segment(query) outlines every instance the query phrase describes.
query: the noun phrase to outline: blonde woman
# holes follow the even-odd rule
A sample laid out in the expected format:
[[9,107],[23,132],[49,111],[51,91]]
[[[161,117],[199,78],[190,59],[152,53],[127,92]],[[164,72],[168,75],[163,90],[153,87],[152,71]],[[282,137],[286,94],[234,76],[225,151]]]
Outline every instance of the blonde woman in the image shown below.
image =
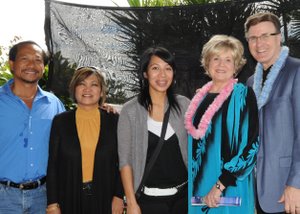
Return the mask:
[[[256,160],[256,154],[258,150],[258,114],[256,101],[254,93],[251,89],[240,83],[237,83],[235,77],[245,63],[243,56],[243,47],[240,41],[231,36],[221,35],[215,35],[204,46],[202,52],[202,62],[207,74],[213,79],[201,88],[193,98],[186,114],[185,123],[186,128],[189,134],[189,200],[189,214],[202,213],[235,214],[246,213],[254,213],[254,181],[253,170]],[[219,206],[221,197],[241,197],[242,203],[240,207]],[[201,196],[205,205],[199,206],[192,205],[191,200]]]

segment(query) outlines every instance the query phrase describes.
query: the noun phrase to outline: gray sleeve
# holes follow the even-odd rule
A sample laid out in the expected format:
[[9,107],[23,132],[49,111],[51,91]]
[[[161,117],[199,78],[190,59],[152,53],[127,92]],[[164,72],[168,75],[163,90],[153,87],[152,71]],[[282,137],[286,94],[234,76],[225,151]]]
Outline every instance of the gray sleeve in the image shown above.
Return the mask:
[[184,115],[185,115],[185,111],[186,112],[188,107],[190,103],[190,100],[186,97],[181,95],[177,95],[177,99],[181,109],[181,113]]
[[119,162],[119,166],[120,170],[123,166],[127,165],[131,165],[132,155],[131,144],[132,140],[131,131],[132,125],[130,122],[129,114],[126,107],[124,107],[121,111],[119,118],[118,125],[118,148]]

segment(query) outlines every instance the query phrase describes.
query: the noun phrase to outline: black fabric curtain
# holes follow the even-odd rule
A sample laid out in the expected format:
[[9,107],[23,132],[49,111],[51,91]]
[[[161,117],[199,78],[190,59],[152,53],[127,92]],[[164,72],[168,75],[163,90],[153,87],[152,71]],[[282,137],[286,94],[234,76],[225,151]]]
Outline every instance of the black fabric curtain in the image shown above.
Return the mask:
[[204,73],[199,61],[202,47],[212,35],[217,34],[231,35],[241,40],[245,47],[245,55],[247,59],[247,64],[238,76],[240,82],[245,82],[253,73],[256,62],[250,56],[244,36],[244,29],[243,24],[248,16],[258,11],[272,11],[281,18],[284,43],[290,47],[292,55],[300,57],[300,1],[296,0],[250,1],[227,1],[222,3],[169,7],[126,8],[118,7],[103,7],[82,5],[46,0],[45,5],[46,12],[45,23],[46,43],[51,55],[51,61],[49,67],[49,74],[48,89],[59,95],[68,96],[68,84],[76,66],[96,66],[106,73],[109,86],[108,97],[111,103],[122,103],[137,93],[138,86],[137,71],[140,54],[148,47],[158,45],[164,46],[175,55],[177,64],[176,83],[176,92],[191,98],[197,89],[210,80]]

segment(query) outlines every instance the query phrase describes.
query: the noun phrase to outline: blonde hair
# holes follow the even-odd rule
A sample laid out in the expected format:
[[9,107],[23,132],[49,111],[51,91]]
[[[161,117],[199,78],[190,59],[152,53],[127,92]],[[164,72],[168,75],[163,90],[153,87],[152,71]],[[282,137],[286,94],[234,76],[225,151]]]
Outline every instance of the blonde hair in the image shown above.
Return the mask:
[[234,37],[225,35],[216,35],[212,37],[211,38],[203,47],[201,55],[201,63],[205,70],[205,74],[209,75],[208,70],[210,59],[214,56],[225,50],[230,50],[232,53],[233,58],[235,67],[236,69],[234,73],[235,77],[238,73],[246,63],[246,59],[244,57],[244,49],[242,44],[239,40]]

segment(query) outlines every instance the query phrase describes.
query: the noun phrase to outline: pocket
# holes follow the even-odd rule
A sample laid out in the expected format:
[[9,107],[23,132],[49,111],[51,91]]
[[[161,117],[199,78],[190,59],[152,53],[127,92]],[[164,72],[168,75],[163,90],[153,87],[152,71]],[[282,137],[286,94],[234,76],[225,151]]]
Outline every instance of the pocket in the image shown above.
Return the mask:
[[292,162],[292,160],[290,156],[286,157],[281,157],[279,160],[279,166],[282,167],[290,167]]

